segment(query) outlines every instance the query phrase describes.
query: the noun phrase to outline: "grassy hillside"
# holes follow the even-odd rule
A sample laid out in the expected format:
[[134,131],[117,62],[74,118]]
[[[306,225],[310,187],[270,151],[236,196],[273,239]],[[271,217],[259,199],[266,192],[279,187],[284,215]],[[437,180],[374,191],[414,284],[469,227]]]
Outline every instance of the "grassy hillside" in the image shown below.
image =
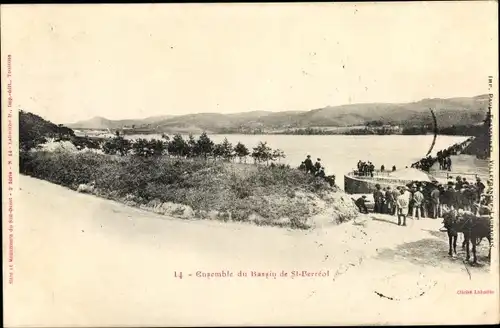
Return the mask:
[[[369,103],[365,104],[353,104],[315,109],[308,111],[269,112],[261,111],[232,114],[206,113],[184,115],[157,119],[150,118],[146,125],[153,132],[164,132],[168,133],[205,131],[213,133],[245,131],[262,129],[269,131],[290,128],[359,126],[372,121],[381,121],[386,124],[395,124],[405,126],[419,126],[432,123],[432,119],[429,109],[434,109],[439,128],[448,127],[454,125],[465,125],[474,124],[483,121],[488,103],[488,95],[482,95],[474,97],[467,97],[444,99],[426,99],[416,102],[400,104]],[[95,118],[89,121],[72,124],[71,127],[81,127],[105,129],[114,129],[134,124],[138,127],[145,126],[144,120],[135,120],[113,121],[102,118]]]
[[251,222],[261,225],[272,225],[297,228],[308,228],[314,225],[313,217],[323,214],[328,222],[339,223],[355,218],[358,212],[352,200],[342,192],[331,187],[323,180],[301,171],[284,166],[277,167],[216,162],[199,159],[188,160],[172,158],[163,156],[151,158],[132,156],[116,156],[84,152],[78,153],[33,151],[35,152],[21,152],[20,167],[21,173],[45,180],[74,189],[78,189],[78,184],[95,181],[95,188],[90,192],[96,195],[167,215],[188,219],[197,218]]
[[20,149],[29,149],[46,142],[47,138],[53,138],[62,139],[74,136],[74,131],[61,125],[57,125],[51,122],[46,120],[39,116],[25,111],[19,111],[19,145]]

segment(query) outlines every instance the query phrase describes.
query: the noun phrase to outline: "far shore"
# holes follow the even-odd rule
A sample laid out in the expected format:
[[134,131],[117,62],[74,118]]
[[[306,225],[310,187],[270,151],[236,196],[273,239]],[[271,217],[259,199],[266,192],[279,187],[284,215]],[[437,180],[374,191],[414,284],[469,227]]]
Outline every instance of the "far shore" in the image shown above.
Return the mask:
[[[294,133],[272,132],[247,133],[243,132],[215,132],[207,131],[208,134],[213,135],[276,135],[309,136],[322,136],[320,135],[329,136],[414,136],[433,135],[433,132],[409,134],[397,133],[387,133],[383,134],[371,133],[358,133],[360,134],[353,133],[339,132],[331,133],[328,131],[325,133],[314,133],[308,134]],[[161,137],[162,134],[169,135],[179,134],[184,135],[190,135],[188,134],[199,135],[204,131],[174,131],[168,132],[146,131],[135,131],[119,130],[120,134],[126,137],[147,135],[148,136],[156,136]],[[75,135],[79,137],[110,138],[114,137],[117,134],[112,133],[107,130],[89,129],[75,129]],[[446,134],[438,133],[437,136],[451,136],[470,137],[470,134]]]

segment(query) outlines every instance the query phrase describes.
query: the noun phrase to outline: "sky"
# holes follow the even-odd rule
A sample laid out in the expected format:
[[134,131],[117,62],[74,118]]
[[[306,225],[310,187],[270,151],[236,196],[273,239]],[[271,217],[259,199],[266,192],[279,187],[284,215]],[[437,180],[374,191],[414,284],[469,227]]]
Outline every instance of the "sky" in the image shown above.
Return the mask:
[[426,98],[465,97],[488,93],[488,75],[498,76],[498,62],[497,3],[493,1],[433,3],[420,2],[400,3],[219,4],[77,5],[23,5],[1,6],[2,38],[2,64],[9,53],[12,57],[12,95],[16,107],[38,114],[56,123],[69,123],[98,116],[114,119],[141,118],[159,115],[177,115],[207,112],[230,113],[258,110],[274,111],[303,110],[353,103],[382,102],[411,102]]

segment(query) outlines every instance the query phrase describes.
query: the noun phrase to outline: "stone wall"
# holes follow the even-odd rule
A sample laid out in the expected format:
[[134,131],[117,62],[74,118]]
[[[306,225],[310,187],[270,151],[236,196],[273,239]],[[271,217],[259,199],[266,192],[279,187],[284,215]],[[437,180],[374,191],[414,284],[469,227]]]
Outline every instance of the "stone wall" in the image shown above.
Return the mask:
[[397,185],[402,185],[406,184],[402,181],[396,181],[385,179],[385,181],[381,179],[372,179],[360,178],[349,175],[344,175],[344,191],[349,194],[367,194],[371,193],[376,190],[375,185],[378,184],[383,188],[390,186],[392,189]]

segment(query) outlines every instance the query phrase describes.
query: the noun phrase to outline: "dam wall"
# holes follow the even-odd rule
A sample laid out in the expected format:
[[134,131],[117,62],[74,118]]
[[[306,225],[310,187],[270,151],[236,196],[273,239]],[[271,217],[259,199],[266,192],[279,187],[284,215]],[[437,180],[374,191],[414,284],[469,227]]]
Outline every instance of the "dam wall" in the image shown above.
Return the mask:
[[379,184],[383,188],[387,187],[396,188],[394,187],[405,185],[412,182],[411,180],[405,181],[407,180],[376,178],[355,176],[351,174],[345,174],[344,177],[344,191],[349,194],[364,194],[373,193],[376,189],[375,185]]

